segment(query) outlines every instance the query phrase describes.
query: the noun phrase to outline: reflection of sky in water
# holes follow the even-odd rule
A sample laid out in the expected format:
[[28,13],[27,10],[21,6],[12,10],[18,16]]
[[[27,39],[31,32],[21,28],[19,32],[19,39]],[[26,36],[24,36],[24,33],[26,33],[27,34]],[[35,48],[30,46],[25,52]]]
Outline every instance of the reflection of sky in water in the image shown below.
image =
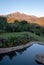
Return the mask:
[[[44,46],[36,44],[32,45],[31,47],[27,48],[14,52],[13,52],[6,54],[1,55],[3,56],[0,55],[0,65],[38,65],[35,61],[35,55],[39,53],[40,54],[44,54]],[[2,59],[1,60],[1,58],[2,58]],[[39,65],[40,65],[40,64],[39,63]]]

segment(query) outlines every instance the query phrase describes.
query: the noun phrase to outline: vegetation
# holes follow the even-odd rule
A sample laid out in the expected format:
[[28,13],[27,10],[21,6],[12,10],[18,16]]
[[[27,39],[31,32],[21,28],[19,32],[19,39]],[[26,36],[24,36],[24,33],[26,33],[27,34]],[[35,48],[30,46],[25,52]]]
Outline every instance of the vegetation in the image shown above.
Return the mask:
[[[27,32],[18,32],[16,33],[6,33],[0,34],[0,47],[10,47],[19,45],[26,44],[26,43],[34,40],[35,41],[36,40],[37,41],[44,42],[44,37],[39,36],[33,33]],[[1,40],[2,40],[2,41],[1,42]]]
[[5,17],[0,17],[0,33],[7,32],[25,32],[23,31],[30,32],[35,33],[35,34],[40,36],[44,36],[44,27],[42,27],[34,23],[26,23],[28,22],[24,20],[20,22],[17,20],[14,21],[14,23],[8,23]]
[[[10,47],[20,45],[25,44],[31,40],[30,36],[26,33],[25,34],[23,33],[24,34],[19,33],[21,34],[17,33],[18,34],[14,33],[5,33],[7,34],[3,33],[5,34],[0,35],[0,47]],[[9,36],[9,34],[10,34],[10,35]],[[14,34],[14,35],[13,36],[13,34]]]
[[44,42],[44,27],[42,27],[34,23],[28,23],[28,22],[24,20],[19,22],[18,20],[15,20],[14,23],[8,23],[6,17],[0,17],[0,47],[8,47],[20,45],[25,44],[30,41],[35,40],[39,41]]

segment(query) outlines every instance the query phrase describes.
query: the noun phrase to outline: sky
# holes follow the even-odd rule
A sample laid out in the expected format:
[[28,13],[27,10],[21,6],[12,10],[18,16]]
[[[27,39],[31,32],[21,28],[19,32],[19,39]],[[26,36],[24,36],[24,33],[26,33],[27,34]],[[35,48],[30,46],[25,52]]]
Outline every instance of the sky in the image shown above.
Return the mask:
[[30,15],[34,15],[39,17],[44,16],[44,0],[0,0],[0,15],[1,15],[5,14],[3,15],[8,14],[16,12],[20,12]]

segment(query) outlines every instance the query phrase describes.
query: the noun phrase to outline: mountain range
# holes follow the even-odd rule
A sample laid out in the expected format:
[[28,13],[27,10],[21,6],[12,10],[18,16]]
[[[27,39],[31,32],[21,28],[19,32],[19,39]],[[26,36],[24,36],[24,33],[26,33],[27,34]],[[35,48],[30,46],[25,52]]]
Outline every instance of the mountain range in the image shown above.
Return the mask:
[[39,26],[44,26],[44,17],[39,17],[35,16],[22,13],[18,12],[14,13],[12,13],[4,16],[8,17],[7,18],[7,20],[9,23],[13,23],[15,19],[16,20],[20,20],[19,21],[25,20],[29,23],[35,23],[41,25]]

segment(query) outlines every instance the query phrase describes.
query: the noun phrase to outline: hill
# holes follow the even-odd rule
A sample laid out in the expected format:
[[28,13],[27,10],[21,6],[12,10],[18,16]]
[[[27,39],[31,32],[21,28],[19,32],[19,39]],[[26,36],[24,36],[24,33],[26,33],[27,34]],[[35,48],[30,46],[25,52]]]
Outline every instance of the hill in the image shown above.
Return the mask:
[[[6,15],[7,19],[7,20],[9,23],[13,23],[15,19],[16,20],[20,20],[19,21],[25,20],[29,22],[30,23],[35,23],[41,25],[39,26],[44,26],[44,17],[38,17],[31,15],[23,14],[25,13],[15,12],[17,13],[13,13]],[[3,16],[4,16],[4,15],[3,14]]]

